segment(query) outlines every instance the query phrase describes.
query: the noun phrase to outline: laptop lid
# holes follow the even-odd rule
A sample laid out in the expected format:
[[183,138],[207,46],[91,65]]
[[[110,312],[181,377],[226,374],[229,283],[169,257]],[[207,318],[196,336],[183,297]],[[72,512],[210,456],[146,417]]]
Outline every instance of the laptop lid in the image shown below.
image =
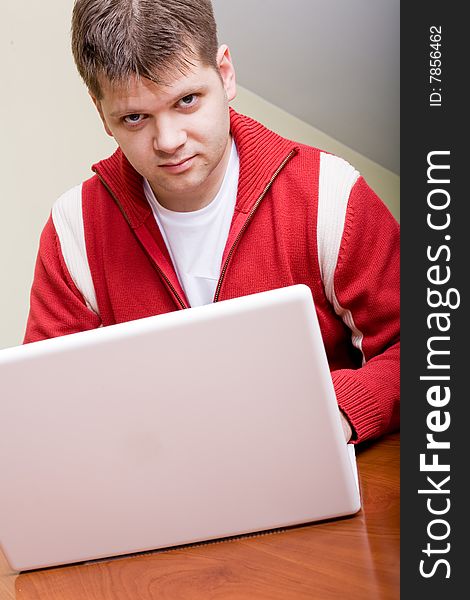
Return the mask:
[[310,290],[306,286],[298,285],[0,351],[0,469],[3,489],[0,498],[0,543],[13,570],[24,570],[95,559],[231,536],[352,514],[360,509],[359,491],[341,427],[339,413]]

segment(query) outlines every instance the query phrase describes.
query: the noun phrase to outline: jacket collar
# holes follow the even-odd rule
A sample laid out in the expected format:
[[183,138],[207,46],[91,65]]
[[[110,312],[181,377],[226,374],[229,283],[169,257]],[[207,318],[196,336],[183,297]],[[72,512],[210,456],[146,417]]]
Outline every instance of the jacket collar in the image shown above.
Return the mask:
[[[256,121],[230,109],[230,125],[240,158],[240,169],[236,208],[239,212],[247,213],[262,194],[282,164],[291,152],[296,151],[298,147],[295,143],[286,139],[271,131]],[[143,190],[142,176],[136,172],[119,148],[112,156],[93,165],[92,170],[98,175],[105,186],[119,204],[132,228],[137,228],[145,221],[151,212]]]
[[288,155],[298,147],[295,143],[280,136],[254,120],[230,109],[231,131],[236,143],[240,160],[240,168],[237,201],[237,209],[242,212],[249,212],[254,204],[264,191],[279,168]]

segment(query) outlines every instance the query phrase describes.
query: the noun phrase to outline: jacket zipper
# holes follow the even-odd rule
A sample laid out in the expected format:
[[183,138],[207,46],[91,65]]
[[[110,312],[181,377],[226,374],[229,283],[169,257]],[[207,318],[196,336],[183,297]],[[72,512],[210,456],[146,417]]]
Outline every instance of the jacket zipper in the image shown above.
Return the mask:
[[286,157],[274,174],[253,206],[247,218],[230,249],[220,274],[213,302],[218,302],[221,288],[229,263],[238,243],[253,217],[253,216],[278,174],[296,151],[294,148]]
[[[146,249],[136,234],[135,234],[139,242],[143,248],[147,255],[151,259],[152,263],[160,275],[164,280],[170,289],[177,301],[180,307],[180,309],[184,309],[188,308],[178,293],[169,279],[150,254]],[[107,190],[118,206],[130,228],[134,231],[134,230],[121,204],[117,198],[104,180],[101,175],[97,174],[101,182]]]

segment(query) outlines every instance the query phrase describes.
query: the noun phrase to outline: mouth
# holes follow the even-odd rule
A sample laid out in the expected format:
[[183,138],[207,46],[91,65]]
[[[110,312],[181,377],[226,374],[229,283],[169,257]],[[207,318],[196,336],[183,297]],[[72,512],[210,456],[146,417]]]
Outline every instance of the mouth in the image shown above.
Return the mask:
[[184,171],[190,167],[196,155],[194,155],[189,157],[178,162],[166,163],[159,165],[159,167],[167,171],[174,173],[178,173]]

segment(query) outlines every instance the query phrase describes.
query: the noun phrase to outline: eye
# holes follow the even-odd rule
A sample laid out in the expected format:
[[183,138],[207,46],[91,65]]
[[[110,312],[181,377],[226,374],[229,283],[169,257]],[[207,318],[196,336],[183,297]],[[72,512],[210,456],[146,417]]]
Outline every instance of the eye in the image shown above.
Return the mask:
[[144,119],[144,115],[143,114],[139,114],[135,113],[137,114],[131,114],[124,117],[123,116],[123,121],[127,124],[134,125],[138,124]]
[[183,108],[187,108],[192,107],[197,103],[198,98],[196,94],[188,94],[179,100],[178,105]]

